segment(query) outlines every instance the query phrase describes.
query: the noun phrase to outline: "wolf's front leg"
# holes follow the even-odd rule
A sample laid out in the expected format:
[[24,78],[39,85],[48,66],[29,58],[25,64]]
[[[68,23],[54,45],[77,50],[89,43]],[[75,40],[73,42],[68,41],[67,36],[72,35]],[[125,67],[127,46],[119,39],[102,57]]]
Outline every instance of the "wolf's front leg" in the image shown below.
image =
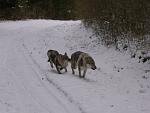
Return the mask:
[[56,65],[56,68],[58,72],[58,74],[61,74],[59,67]]
[[83,77],[84,79],[87,69],[87,68],[85,68],[83,74],[82,78]]

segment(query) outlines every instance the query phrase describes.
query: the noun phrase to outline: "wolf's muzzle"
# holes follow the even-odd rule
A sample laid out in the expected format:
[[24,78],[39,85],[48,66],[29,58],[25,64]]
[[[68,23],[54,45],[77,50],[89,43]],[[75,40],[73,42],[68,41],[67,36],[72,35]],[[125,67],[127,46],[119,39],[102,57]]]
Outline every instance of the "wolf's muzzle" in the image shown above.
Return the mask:
[[98,68],[95,66],[91,68],[94,70]]

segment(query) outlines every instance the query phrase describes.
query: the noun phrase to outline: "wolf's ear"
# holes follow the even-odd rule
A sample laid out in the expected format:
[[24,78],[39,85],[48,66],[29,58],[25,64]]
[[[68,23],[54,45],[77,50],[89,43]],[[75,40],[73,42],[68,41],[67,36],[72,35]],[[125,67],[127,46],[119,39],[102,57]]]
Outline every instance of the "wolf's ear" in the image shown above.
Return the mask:
[[64,55],[67,56],[67,55],[66,51]]

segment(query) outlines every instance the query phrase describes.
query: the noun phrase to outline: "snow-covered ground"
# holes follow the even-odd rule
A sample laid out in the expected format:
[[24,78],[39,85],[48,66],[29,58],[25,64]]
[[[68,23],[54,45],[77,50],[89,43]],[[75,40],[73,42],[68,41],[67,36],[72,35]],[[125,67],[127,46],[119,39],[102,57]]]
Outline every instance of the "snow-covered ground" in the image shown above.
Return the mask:
[[[89,38],[92,34],[90,30],[86,32],[80,21],[35,20],[29,20],[27,21],[10,21],[0,22],[0,113],[150,113],[150,66],[147,62],[146,64],[138,63],[138,59],[131,59],[129,55],[115,51],[114,49],[109,49],[99,45],[95,37]],[[98,69],[94,71],[89,69],[84,80],[78,77],[78,73],[76,70],[76,75],[72,75],[70,66],[68,66],[68,73],[57,74],[56,70],[50,68],[50,65],[47,61],[47,49],[55,49],[62,53],[68,52],[69,58],[72,53],[79,50],[81,51],[88,52],[95,60]]]

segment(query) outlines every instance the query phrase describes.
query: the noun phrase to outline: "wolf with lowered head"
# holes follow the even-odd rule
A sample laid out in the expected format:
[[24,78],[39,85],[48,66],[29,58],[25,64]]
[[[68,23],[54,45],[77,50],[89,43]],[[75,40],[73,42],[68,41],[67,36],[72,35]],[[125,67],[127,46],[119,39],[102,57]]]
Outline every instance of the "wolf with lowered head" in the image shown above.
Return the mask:
[[[71,55],[71,62],[72,74],[75,74],[74,69],[76,69],[78,66],[79,76],[79,77],[84,78],[86,73],[87,69],[90,68],[94,70],[97,68],[95,64],[95,62],[93,58],[88,54],[80,51],[78,51],[74,53]],[[83,75],[81,75],[81,70],[83,70]]]

